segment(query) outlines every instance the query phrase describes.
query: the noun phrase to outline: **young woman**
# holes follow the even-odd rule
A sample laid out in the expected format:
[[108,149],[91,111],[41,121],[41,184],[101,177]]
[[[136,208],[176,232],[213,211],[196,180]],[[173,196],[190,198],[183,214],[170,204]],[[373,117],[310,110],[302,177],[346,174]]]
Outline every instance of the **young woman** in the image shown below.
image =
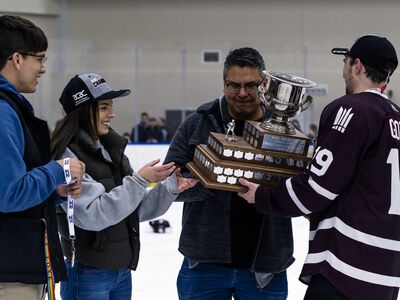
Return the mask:
[[[130,90],[114,91],[99,74],[90,73],[73,77],[64,89],[60,99],[66,114],[54,131],[51,138],[52,154],[55,158],[77,157],[86,164],[86,169],[82,184],[82,192],[74,204],[75,240],[71,239],[67,219],[67,202],[58,207],[58,222],[62,245],[67,265],[68,281],[61,284],[61,295],[63,299],[131,299],[131,270],[136,270],[139,254],[139,222],[154,218],[166,212],[170,205],[180,192],[196,184],[197,180],[179,177],[179,169],[175,170],[174,163],[158,166],[159,159],[147,164],[136,173],[132,171],[128,159],[124,154],[127,140],[111,129],[110,124],[115,115],[112,99],[128,95]],[[160,182],[148,192],[147,188],[150,182]]]

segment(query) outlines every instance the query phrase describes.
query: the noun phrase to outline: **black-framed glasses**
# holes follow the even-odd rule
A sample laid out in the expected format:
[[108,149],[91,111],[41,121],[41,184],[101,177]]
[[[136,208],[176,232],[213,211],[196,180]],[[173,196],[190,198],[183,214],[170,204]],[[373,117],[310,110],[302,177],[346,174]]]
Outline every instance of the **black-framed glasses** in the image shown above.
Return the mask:
[[38,60],[41,64],[41,66],[44,66],[47,60],[47,58],[44,53],[40,55],[24,52],[17,52],[21,54],[21,55],[25,55],[34,57],[38,58]]
[[250,93],[255,93],[258,91],[258,87],[262,84],[263,80],[259,81],[261,82],[249,82],[242,84],[237,83],[233,82],[225,82],[225,86],[227,87],[227,91],[232,94],[236,94],[240,93],[241,88],[244,88],[246,92],[247,93],[252,94]]

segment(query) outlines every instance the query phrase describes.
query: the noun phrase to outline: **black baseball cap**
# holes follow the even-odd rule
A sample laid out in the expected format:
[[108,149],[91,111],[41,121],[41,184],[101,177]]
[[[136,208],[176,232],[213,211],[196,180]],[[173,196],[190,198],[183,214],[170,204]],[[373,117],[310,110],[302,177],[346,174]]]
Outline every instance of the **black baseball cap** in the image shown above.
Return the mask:
[[391,42],[386,39],[385,37],[381,37],[376,35],[365,35],[359,38],[358,38],[350,49],[346,48],[334,48],[330,51],[334,54],[341,55],[347,55],[355,59],[358,58],[364,64],[388,76],[392,75],[394,71],[397,67],[398,63],[397,55],[394,47]]
[[95,73],[88,73],[74,76],[68,83],[64,89],[59,100],[62,105],[65,112],[68,113],[73,111],[80,107],[102,100],[111,99],[127,96],[132,92],[128,89],[119,90],[117,91],[112,89],[108,84],[103,77]]

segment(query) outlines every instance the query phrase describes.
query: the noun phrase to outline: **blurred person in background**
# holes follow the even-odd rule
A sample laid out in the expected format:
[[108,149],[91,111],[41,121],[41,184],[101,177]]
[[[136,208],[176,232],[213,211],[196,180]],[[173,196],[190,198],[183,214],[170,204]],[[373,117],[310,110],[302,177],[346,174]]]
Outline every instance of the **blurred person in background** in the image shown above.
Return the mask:
[[315,124],[313,123],[309,125],[309,129],[307,135],[308,138],[310,138],[312,146],[313,145],[315,145],[317,141],[318,131],[318,126]]
[[146,129],[146,136],[147,138],[146,143],[157,143],[162,142],[163,138],[162,132],[160,127],[159,126],[156,118],[152,117],[149,118],[149,123]]
[[161,117],[158,117],[157,120],[157,126],[160,128],[162,140],[161,138],[160,142],[165,143],[169,142],[169,134],[166,126],[166,122],[165,118]]
[[140,121],[137,125],[132,128],[131,133],[131,141],[135,143],[146,143],[148,138],[147,137],[147,128],[149,124],[149,116],[147,112],[142,112],[141,114]]
[[130,136],[129,132],[125,132],[124,131],[123,136],[127,141],[128,144],[132,142],[130,138]]

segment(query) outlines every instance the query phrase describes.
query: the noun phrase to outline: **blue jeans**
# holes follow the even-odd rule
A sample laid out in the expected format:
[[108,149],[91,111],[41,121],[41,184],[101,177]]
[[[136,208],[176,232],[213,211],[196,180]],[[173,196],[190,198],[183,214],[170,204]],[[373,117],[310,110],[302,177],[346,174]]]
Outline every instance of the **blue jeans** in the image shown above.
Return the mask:
[[286,271],[276,274],[270,282],[263,288],[259,287],[255,279],[255,274],[248,269],[234,269],[225,267],[215,264],[205,263],[201,263],[190,270],[188,266],[188,260],[185,258],[178,276],[177,283],[178,294],[180,300],[229,300],[233,298],[243,300],[255,300],[259,299],[268,300],[283,300],[287,298],[288,290]]
[[76,261],[75,262],[74,268],[71,268],[71,261],[67,258],[66,263],[68,275],[68,281],[64,282],[61,282],[60,293],[63,300],[73,300],[77,299],[94,300],[131,300],[132,288],[131,270],[126,268],[116,271],[96,268],[88,266]]

